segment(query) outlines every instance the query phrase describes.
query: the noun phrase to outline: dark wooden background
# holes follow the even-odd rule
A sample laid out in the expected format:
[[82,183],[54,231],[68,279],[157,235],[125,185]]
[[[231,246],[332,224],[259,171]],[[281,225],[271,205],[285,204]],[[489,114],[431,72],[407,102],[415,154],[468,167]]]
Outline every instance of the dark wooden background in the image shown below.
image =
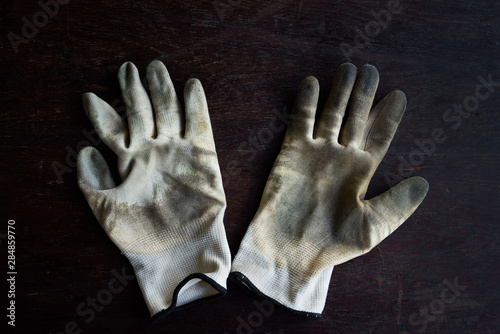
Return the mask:
[[[401,0],[400,7],[392,1],[257,1],[235,0],[207,1],[85,1],[73,0],[61,5],[46,23],[39,2],[19,0],[0,3],[2,43],[0,47],[0,156],[1,258],[7,262],[6,233],[8,219],[15,220],[17,233],[16,328],[18,333],[70,333],[73,326],[83,333],[238,333],[277,333],[500,333],[499,201],[500,189],[499,165],[500,85],[476,89],[481,77],[500,83],[500,3],[496,1],[419,1]],[[73,157],[92,128],[82,109],[81,94],[90,90],[123,111],[116,73],[122,62],[133,61],[144,75],[147,64],[155,58],[164,61],[180,94],[188,77],[199,77],[206,91],[228,203],[224,224],[233,256],[259,203],[265,181],[282,142],[284,130],[266,135],[276,112],[290,111],[299,82],[309,74],[318,77],[324,102],[337,66],[350,59],[358,67],[368,62],[379,68],[381,78],[377,100],[395,88],[405,91],[409,106],[391,148],[372,181],[371,196],[389,188],[384,172],[406,176],[419,174],[430,182],[430,192],[421,207],[403,226],[370,253],[335,268],[323,317],[318,319],[305,318],[276,307],[272,314],[259,317],[254,297],[230,282],[227,297],[172,314],[158,326],[149,325],[149,316],[136,281],[132,281],[91,319],[76,312],[80,304],[105,293],[114,271],[132,273],[131,266],[103,232],[77,186]],[[441,129],[446,137],[427,155],[418,154],[418,141],[432,139],[433,129]],[[97,146],[113,164],[113,153],[102,144]],[[445,280],[461,286],[455,293],[446,290]],[[470,111],[461,115],[452,111],[465,103]],[[22,27],[38,19],[38,32]],[[5,279],[2,286],[3,311],[7,306]],[[242,328],[248,317],[255,327]],[[382,11],[392,9],[390,18]],[[60,167],[59,177],[52,166]],[[400,164],[411,159],[413,165]],[[8,319],[2,314],[2,326]],[[367,30],[371,37],[362,37]]]

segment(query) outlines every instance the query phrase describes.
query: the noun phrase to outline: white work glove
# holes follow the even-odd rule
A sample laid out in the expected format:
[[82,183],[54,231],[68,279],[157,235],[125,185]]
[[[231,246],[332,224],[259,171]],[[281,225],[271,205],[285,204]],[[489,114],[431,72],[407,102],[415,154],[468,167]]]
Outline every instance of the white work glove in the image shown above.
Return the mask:
[[406,107],[406,96],[400,91],[391,92],[371,110],[379,78],[376,68],[367,64],[358,71],[353,64],[343,64],[337,72],[329,98],[321,115],[315,121],[319,90],[319,85],[315,77],[308,77],[301,84],[282,147],[268,179],[259,208],[247,231],[232,265],[231,277],[260,295],[264,295],[292,310],[314,316],[319,316],[323,310],[333,267],[368,252],[401,225],[414,211],[423,200],[428,190],[428,183],[419,176],[407,179],[380,195],[368,200],[364,199],[370,181],[377,167],[386,153]]
[[152,61],[148,67],[147,77],[151,94],[151,103],[134,64],[127,62],[121,66],[118,76],[127,111],[127,121],[123,120],[110,105],[91,93],[84,94],[83,99],[86,113],[103,142],[115,152],[118,158],[118,167],[122,182],[116,186],[107,164],[100,153],[94,147],[87,147],[81,150],[78,156],[78,183],[96,217],[110,238],[132,264],[141,290],[154,322],[158,322],[171,312],[201,299],[218,297],[226,294],[226,281],[230,268],[230,254],[224,229],[223,220],[226,204],[205,95],[199,79],[190,79],[184,87],[185,114],[181,107],[166,68],[160,61]]

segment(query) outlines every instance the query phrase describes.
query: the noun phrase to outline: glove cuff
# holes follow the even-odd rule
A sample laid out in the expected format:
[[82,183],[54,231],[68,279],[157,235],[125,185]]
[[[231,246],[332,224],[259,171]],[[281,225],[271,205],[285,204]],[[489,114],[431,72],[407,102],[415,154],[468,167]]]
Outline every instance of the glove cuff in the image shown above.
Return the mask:
[[245,286],[258,295],[267,297],[295,312],[314,317],[320,317],[325,305],[327,294],[332,273],[334,267],[330,267],[314,275],[308,277],[304,277],[297,275],[285,268],[280,268],[257,249],[253,245],[250,227],[233,262],[230,277],[233,280]]
[[199,302],[224,296],[226,292],[226,282],[230,269],[230,253],[222,221],[223,211],[215,221],[202,236],[196,240],[190,240],[189,244],[177,245],[170,247],[164,251],[150,254],[142,254],[124,251],[123,253],[130,261],[135,271],[138,282],[154,323],[159,322],[172,312],[192,305]]

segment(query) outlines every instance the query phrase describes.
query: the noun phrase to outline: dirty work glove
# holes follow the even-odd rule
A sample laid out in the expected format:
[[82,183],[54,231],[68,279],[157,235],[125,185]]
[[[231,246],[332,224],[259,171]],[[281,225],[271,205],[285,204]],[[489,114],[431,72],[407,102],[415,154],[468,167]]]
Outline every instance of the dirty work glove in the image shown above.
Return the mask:
[[319,85],[315,77],[308,77],[301,83],[285,138],[266,185],[258,211],[249,227],[233,262],[231,278],[238,281],[260,295],[264,295],[292,310],[318,317],[323,310],[333,267],[368,252],[389,235],[409,217],[422,201],[428,190],[428,183],[419,176],[407,179],[380,195],[368,200],[364,198],[371,178],[389,146],[406,107],[406,96],[400,91],[392,92],[371,109],[379,78],[376,68],[369,65],[364,66],[358,71],[353,64],[343,64],[337,72],[329,98],[319,120],[315,121],[319,90]]
[[135,66],[129,62],[121,66],[118,76],[127,111],[127,121],[123,120],[112,107],[92,93],[84,94],[83,99],[86,112],[102,141],[115,152],[118,158],[118,168],[122,183],[116,185],[108,166],[102,156],[95,148],[87,147],[79,152],[77,163],[79,185],[96,217],[110,238],[132,264],[140,287],[154,322],[158,322],[173,311],[201,299],[218,297],[226,294],[226,281],[230,267],[230,255],[223,224],[223,217],[226,204],[205,95],[200,82],[196,79],[191,79],[186,83],[184,92],[185,112],[181,108],[167,70],[161,61],[154,61],[148,66],[147,77],[151,93],[151,103]]

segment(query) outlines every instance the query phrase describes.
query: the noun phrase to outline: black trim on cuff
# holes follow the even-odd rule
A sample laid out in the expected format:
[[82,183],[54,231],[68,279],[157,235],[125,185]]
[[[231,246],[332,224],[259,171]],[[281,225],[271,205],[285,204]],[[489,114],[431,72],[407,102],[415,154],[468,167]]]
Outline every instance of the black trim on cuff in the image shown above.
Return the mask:
[[[157,324],[167,317],[167,316],[175,311],[181,310],[210,300],[221,298],[227,294],[227,290],[216,282],[216,281],[204,274],[200,273],[195,273],[188,276],[178,284],[173,293],[172,302],[171,306],[166,309],[159,312],[152,316],[151,321],[153,325]],[[214,295],[199,299],[184,305],[180,306],[176,306],[177,302],[178,295],[183,286],[192,279],[196,278],[201,279],[212,286],[218,293]]]
[[259,290],[243,273],[239,272],[231,272],[229,275],[229,279],[234,282],[235,282],[249,290],[256,295],[261,298],[267,299],[280,306],[295,314],[298,314],[303,316],[319,318],[321,315],[320,313],[316,313],[301,311],[296,310],[288,307],[282,304],[276,300],[266,295]]

